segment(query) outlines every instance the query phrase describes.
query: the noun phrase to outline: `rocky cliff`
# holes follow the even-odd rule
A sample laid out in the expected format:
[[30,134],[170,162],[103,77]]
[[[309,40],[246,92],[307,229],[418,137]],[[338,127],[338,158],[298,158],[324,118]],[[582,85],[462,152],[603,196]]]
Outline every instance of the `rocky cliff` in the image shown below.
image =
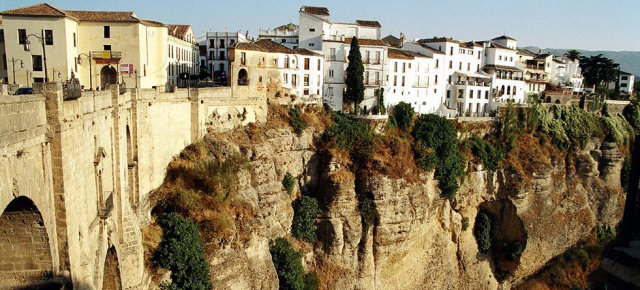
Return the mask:
[[[235,132],[208,136],[207,142],[214,143],[227,155],[237,151],[248,160],[249,165],[238,172],[237,194],[233,198],[251,210],[233,215],[229,226],[234,234],[213,238],[204,242],[215,245],[208,252],[214,289],[278,289],[278,279],[269,254],[269,241],[278,237],[290,237],[293,214],[292,203],[301,192],[318,198],[322,212],[316,220],[318,239],[313,245],[290,238],[296,248],[304,251],[303,262],[306,269],[317,271],[321,289],[442,289],[477,288],[492,289],[509,288],[542,268],[546,262],[570,248],[589,235],[597,225],[616,225],[621,218],[624,205],[624,195],[620,185],[621,154],[616,144],[592,141],[586,149],[563,153],[546,147],[534,146],[509,158],[505,167],[494,172],[484,170],[480,164],[470,160],[464,182],[454,200],[443,199],[432,173],[422,173],[411,179],[354,171],[348,157],[330,150],[319,150],[315,145],[322,132],[322,126],[311,127],[298,136],[287,127],[274,127],[258,130],[240,129]],[[491,236],[495,246],[488,253],[480,254],[473,231],[476,214],[481,210],[489,213],[495,218]],[[358,205],[361,195],[373,199],[375,217],[371,225],[364,223]],[[288,195],[281,182],[286,172],[296,176],[298,192]],[[516,243],[522,248],[514,256],[508,257],[508,248]]]

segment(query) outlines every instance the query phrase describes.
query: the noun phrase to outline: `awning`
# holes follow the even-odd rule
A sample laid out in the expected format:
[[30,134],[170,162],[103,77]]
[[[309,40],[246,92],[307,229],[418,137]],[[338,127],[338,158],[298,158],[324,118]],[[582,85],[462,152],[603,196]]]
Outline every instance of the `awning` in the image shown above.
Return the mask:
[[492,76],[483,72],[464,72],[456,71],[455,74],[459,75],[457,76],[468,77],[477,78],[490,79],[491,77]]

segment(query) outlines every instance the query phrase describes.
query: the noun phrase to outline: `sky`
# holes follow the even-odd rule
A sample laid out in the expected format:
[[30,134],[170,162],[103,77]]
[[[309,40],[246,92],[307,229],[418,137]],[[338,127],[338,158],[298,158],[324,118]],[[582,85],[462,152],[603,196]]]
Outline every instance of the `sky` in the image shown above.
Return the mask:
[[[301,5],[329,7],[332,22],[352,22],[358,19],[380,21],[383,36],[390,34],[398,36],[401,31],[406,35],[408,40],[438,36],[452,37],[459,40],[486,40],[505,34],[519,40],[518,46],[537,46],[541,48],[571,48],[591,50],[640,51],[640,0],[454,0],[423,1],[416,0],[394,1],[339,0],[325,1],[310,0],[302,2],[286,0],[237,0],[233,1],[205,0],[118,0],[100,1],[78,0],[47,0],[49,4],[64,10],[92,10],[135,11],[139,17],[158,21],[168,24],[191,24],[197,36],[203,36],[207,30],[223,31],[227,28],[231,31],[247,31],[255,38],[259,28],[271,28],[291,22],[298,24],[298,11]],[[39,3],[43,1],[23,0],[0,0],[0,11]]]

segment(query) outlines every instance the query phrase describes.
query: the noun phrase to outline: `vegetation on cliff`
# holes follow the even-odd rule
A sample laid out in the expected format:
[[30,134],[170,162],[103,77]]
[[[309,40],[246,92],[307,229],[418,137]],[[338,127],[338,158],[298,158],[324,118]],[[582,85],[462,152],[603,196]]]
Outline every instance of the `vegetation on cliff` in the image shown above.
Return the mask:
[[161,216],[159,221],[164,231],[161,242],[155,253],[155,259],[160,267],[165,268],[171,271],[171,283],[163,285],[164,289],[212,289],[209,267],[204,257],[204,251],[199,233],[196,225],[192,222],[175,213],[169,213]]
[[302,253],[294,249],[288,241],[282,238],[276,238],[271,244],[269,249],[278,277],[280,289],[305,290],[312,290],[317,289],[318,282],[315,273],[309,273],[305,275],[301,260],[302,260]]
[[316,229],[315,220],[319,212],[318,202],[315,198],[304,195],[295,201],[293,206],[294,210],[294,214],[291,231],[293,236],[308,242],[313,243],[316,238]]

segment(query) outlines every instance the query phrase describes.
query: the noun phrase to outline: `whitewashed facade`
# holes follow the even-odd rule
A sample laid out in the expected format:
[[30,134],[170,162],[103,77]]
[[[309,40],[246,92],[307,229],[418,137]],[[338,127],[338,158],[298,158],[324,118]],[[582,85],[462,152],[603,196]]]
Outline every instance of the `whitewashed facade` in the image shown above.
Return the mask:
[[173,86],[186,86],[186,81],[180,81],[180,74],[185,73],[189,75],[195,75],[199,73],[199,67],[200,63],[199,58],[199,49],[191,25],[167,25],[168,29],[168,65],[167,69],[168,83]]
[[222,84],[226,84],[226,80],[228,79],[229,69],[229,48],[240,42],[248,42],[248,36],[241,31],[233,32],[225,31],[223,32],[206,32],[206,40],[207,62],[208,69],[212,74],[212,80],[217,83]]

